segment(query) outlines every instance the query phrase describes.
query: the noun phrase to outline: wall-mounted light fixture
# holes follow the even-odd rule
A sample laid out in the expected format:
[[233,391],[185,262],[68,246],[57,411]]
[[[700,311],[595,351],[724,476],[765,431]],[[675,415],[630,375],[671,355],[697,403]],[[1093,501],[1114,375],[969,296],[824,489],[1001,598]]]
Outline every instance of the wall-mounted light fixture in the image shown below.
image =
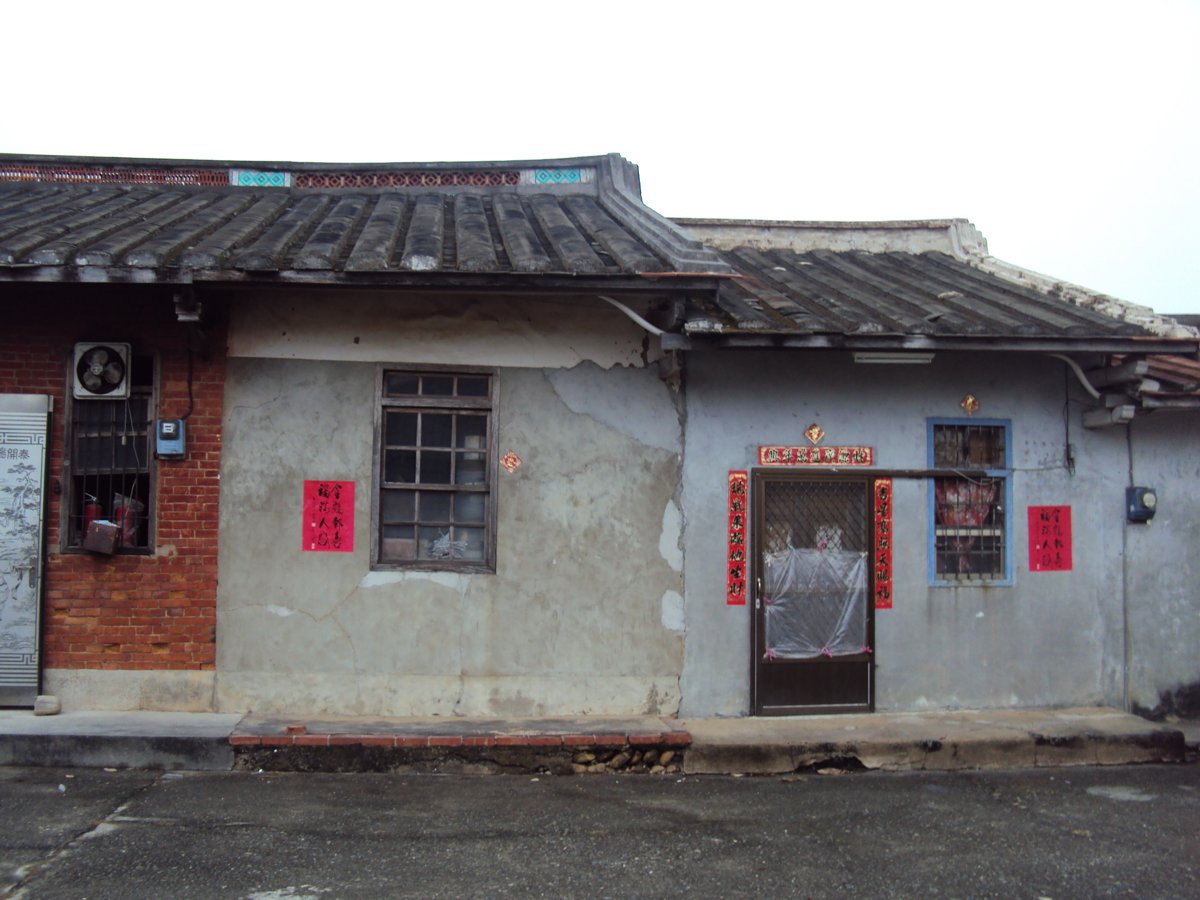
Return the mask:
[[886,352],[853,352],[854,363],[865,364],[930,364],[934,357],[934,353],[928,352],[921,352],[890,351]]

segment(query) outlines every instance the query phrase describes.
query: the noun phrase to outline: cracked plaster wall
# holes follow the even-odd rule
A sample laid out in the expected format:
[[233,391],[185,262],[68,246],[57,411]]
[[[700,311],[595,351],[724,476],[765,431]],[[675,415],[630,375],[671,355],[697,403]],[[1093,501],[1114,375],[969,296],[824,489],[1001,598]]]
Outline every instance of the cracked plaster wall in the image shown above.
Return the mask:
[[640,367],[662,355],[637,325],[596,297],[486,297],[439,295],[356,294],[330,289],[316,299],[292,292],[262,292],[233,304],[229,343],[229,357],[303,359],[341,361],[388,362],[570,368],[586,360],[608,370],[616,366]]
[[[1078,467],[1072,478],[1063,467],[1063,364],[1037,356],[939,354],[930,366],[855,366],[846,354],[693,354],[686,369],[687,427],[684,479],[686,616],[687,644],[682,688],[684,716],[741,715],[749,711],[750,606],[725,606],[727,470],[754,468],[758,444],[807,444],[802,431],[814,421],[826,429],[825,445],[867,445],[875,448],[877,469],[926,467],[926,418],[964,416],[958,402],[970,390],[984,404],[977,417],[1011,419],[1015,473],[1012,518],[1013,587],[929,587],[927,575],[928,490],[926,481],[896,480],[894,494],[894,609],[875,611],[876,708],[881,710],[1098,704],[1120,706],[1122,698],[1121,540],[1126,459],[1121,430],[1085,431],[1080,424],[1081,403],[1071,403],[1071,437]],[[1072,572],[1032,573],[1028,570],[1027,506],[1065,504],[1073,506],[1075,558]],[[1190,539],[1179,533],[1162,552],[1185,556]],[[1152,668],[1159,648],[1150,642],[1139,653]]]
[[[516,450],[524,464],[512,474],[498,468],[497,573],[475,575],[370,571],[374,363],[242,357],[229,360],[222,478],[217,683],[218,708],[282,714],[481,715],[656,714],[676,711],[683,649],[677,493],[680,475],[680,426],[675,401],[653,367],[607,369],[601,364],[577,361],[572,368],[499,368],[499,451]],[[300,547],[302,483],[306,479],[354,480],[356,488],[354,553],[304,553]],[[432,330],[423,358],[454,358],[439,325]],[[350,320],[329,334],[331,344],[360,329]],[[578,346],[589,340],[590,319],[577,319]],[[387,358],[402,366],[414,335]],[[641,332],[625,348],[641,357]],[[255,344],[243,333],[239,346]]]

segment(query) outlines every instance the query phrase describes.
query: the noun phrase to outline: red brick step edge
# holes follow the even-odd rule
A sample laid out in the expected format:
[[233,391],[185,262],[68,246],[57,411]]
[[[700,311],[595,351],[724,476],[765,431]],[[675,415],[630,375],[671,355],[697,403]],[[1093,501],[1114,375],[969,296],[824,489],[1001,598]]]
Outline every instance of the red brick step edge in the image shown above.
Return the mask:
[[229,744],[235,747],[277,747],[360,746],[414,748],[463,747],[518,747],[543,748],[614,746],[662,746],[685,747],[691,745],[691,734],[685,730],[642,734],[484,735],[412,735],[350,734],[330,733],[326,734],[294,733],[267,735],[234,734],[229,737]]

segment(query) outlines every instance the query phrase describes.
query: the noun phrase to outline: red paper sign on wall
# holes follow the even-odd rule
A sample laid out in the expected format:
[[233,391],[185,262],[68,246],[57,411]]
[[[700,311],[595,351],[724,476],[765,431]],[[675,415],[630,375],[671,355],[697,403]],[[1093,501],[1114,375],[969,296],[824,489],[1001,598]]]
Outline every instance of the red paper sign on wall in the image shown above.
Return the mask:
[[855,446],[830,446],[824,447],[763,445],[758,447],[758,464],[765,466],[873,466],[873,451],[871,447]]
[[1029,555],[1029,567],[1031,572],[1068,571],[1072,570],[1072,535],[1070,506],[1029,506],[1028,511]]
[[892,555],[892,495],[893,481],[889,478],[876,478],[874,482],[874,535],[875,539],[874,556],[874,604],[876,609],[891,609],[893,605],[892,598],[893,578]]
[[729,501],[726,605],[746,605],[747,562],[747,518],[748,476],[746,471],[730,471],[728,475]]
[[306,552],[353,552],[354,536],[354,504],[355,484],[351,481],[323,481],[305,480],[302,536],[302,550]]

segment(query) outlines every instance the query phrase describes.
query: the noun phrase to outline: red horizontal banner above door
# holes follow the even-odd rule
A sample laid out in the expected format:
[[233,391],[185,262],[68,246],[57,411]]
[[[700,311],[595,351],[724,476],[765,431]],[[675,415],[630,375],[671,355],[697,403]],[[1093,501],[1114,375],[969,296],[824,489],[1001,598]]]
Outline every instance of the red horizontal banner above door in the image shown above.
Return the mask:
[[758,447],[758,464],[763,466],[873,466],[873,449],[869,447],[855,446],[836,446],[822,447],[767,445]]

